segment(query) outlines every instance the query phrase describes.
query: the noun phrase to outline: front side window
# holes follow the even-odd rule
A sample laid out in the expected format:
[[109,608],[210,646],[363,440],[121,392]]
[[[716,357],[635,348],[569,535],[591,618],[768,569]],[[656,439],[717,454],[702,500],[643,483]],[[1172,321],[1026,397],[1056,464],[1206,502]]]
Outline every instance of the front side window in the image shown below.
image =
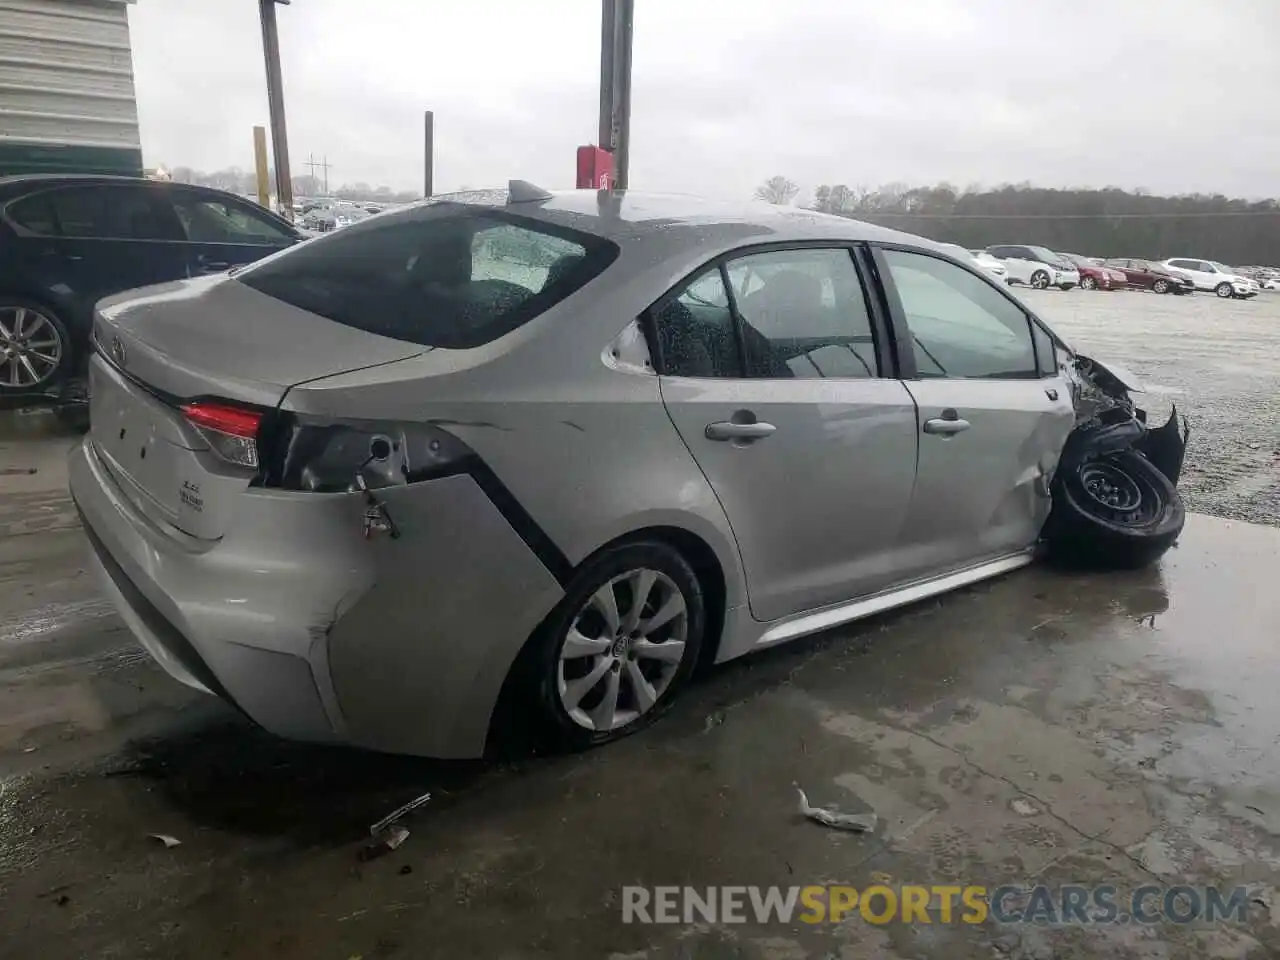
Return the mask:
[[292,248],[239,272],[236,279],[260,292],[339,323],[379,335],[425,345],[457,349],[475,348],[513,331],[567,297],[607,268],[617,256],[617,246],[601,238],[481,207],[441,202],[359,223]]
[[713,268],[694,280],[681,292],[654,313],[663,374],[674,376],[712,378],[742,377],[733,316],[719,268]]
[[48,193],[41,192],[24,198],[10,204],[7,209],[8,218],[16,225],[36,236],[52,237],[57,235],[57,227]]
[[883,254],[911,332],[918,375],[923,378],[1032,378],[1037,376],[1036,358],[1027,315],[1017,304],[979,277],[951,263],[919,253],[885,250]]
[[873,332],[865,296],[850,251],[841,248],[780,250],[749,255],[728,262],[727,270],[741,322],[741,332],[748,376],[768,378],[869,378],[879,376]]
[[291,242],[293,238],[283,227],[264,217],[260,217],[243,207],[220,199],[174,195],[173,204],[188,240],[207,243],[274,244]]

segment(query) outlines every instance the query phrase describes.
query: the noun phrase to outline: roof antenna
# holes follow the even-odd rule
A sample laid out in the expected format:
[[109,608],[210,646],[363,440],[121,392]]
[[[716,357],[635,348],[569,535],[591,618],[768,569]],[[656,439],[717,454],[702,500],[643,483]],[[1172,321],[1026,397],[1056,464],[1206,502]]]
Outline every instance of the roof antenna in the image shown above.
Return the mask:
[[508,204],[545,201],[553,199],[553,194],[543,188],[524,180],[510,180],[508,188],[509,194],[507,200]]

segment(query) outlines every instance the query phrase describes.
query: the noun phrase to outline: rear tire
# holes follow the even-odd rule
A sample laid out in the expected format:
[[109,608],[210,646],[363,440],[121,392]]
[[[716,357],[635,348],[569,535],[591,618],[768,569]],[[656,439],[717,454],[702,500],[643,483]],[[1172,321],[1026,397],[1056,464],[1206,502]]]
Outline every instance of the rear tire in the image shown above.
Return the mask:
[[1220,298],[1231,298],[1233,295],[1233,289],[1230,283],[1226,282],[1221,282],[1215,289],[1216,295]]
[[1163,295],[1168,293],[1169,289],[1169,281],[1162,279],[1160,279],[1155,281],[1152,288],[1155,293]]
[[[661,541],[645,540],[609,547],[584,564],[572,579],[565,594],[521,654],[509,680],[511,700],[517,711],[506,718],[534,726],[535,748],[579,750],[617,740],[648,726],[667,710],[691,677],[699,658],[706,621],[704,593],[693,569],[677,549]],[[638,611],[633,604],[640,590],[647,590]],[[607,609],[611,595],[616,613]],[[659,624],[646,631],[646,625],[661,620]]]
[[48,307],[24,298],[0,296],[0,396],[48,392],[64,378],[72,363],[72,349],[69,333],[63,321]]
[[1052,511],[1044,533],[1053,557],[1070,563],[1104,568],[1131,569],[1147,566],[1165,553],[1175,543],[1185,524],[1185,508],[1175,485],[1139,452],[1131,449],[1084,460],[1054,479]]

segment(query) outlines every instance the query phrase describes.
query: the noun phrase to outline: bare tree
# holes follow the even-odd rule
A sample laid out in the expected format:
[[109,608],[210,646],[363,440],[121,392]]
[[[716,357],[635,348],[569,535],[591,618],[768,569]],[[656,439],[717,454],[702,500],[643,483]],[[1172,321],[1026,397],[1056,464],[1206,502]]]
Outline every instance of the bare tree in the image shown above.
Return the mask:
[[764,182],[755,192],[755,197],[777,205],[788,205],[795,198],[799,191],[798,185],[787,178],[779,175],[775,175]]

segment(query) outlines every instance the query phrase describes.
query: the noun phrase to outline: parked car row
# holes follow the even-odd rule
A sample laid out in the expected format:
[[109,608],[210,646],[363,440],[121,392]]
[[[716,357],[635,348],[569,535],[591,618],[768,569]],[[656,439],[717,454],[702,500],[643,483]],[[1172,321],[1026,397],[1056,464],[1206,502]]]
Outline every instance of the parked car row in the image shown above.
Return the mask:
[[1067,291],[1077,286],[1087,290],[1111,290],[1132,289],[1149,290],[1159,294],[1188,294],[1198,290],[1212,292],[1220,298],[1249,299],[1264,289],[1280,289],[1280,277],[1267,278],[1261,281],[1215,261],[1178,257],[1156,262],[1141,258],[1092,258],[1073,253],[1056,252],[1039,245],[995,245],[982,250],[967,250],[955,244],[941,244],[947,252],[961,259],[970,259],[1006,283],[1026,285],[1038,289],[1056,288]]

